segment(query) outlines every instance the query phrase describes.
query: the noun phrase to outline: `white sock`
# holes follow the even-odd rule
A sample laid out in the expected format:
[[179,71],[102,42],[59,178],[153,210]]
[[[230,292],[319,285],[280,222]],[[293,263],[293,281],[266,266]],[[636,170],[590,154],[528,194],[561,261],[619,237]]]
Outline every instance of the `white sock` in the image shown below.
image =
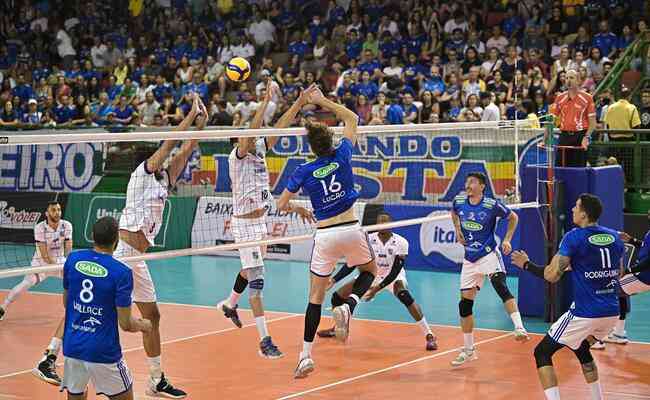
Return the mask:
[[161,356],[156,356],[158,357],[147,357],[147,359],[149,366],[150,374],[151,378],[155,380],[157,382],[161,379],[162,373],[161,360]]
[[512,319],[515,329],[524,329],[524,328],[520,312],[514,312],[510,314],[511,319]]
[[29,276],[25,276],[25,278],[17,285],[12,288],[3,303],[2,308],[6,310],[10,304],[16,300],[21,294],[25,292],[30,288],[35,285],[36,279]]
[[62,342],[62,340],[56,337],[52,337],[51,341],[47,348],[48,353],[57,356],[60,350]]
[[591,391],[591,399],[594,400],[602,400],[603,396],[600,383],[599,381],[596,381],[592,383],[588,383]]
[[423,318],[421,320],[416,322],[417,324],[420,328],[422,330],[423,334],[427,335],[432,333],[425,317],[423,315]]
[[311,352],[313,344],[313,342],[309,342],[303,341],[303,349],[300,355],[300,359],[306,358],[311,356]]
[[464,349],[467,350],[474,350],[474,340],[473,333],[465,333],[463,334],[464,344]]
[[547,400],[560,400],[560,396],[559,387],[555,386],[544,390],[545,395]]
[[263,339],[269,335],[265,318],[265,316],[261,316],[259,317],[255,317],[255,321],[260,338],[261,339]]
[[233,307],[237,305],[240,297],[241,297],[241,294],[236,292],[233,289],[227,301],[230,307]]
[[626,320],[622,320],[618,319],[614,331],[615,334],[621,336],[626,336],[625,325]]
[[357,304],[361,301],[360,300],[358,296],[354,294],[350,294],[349,297],[349,298],[354,299]]

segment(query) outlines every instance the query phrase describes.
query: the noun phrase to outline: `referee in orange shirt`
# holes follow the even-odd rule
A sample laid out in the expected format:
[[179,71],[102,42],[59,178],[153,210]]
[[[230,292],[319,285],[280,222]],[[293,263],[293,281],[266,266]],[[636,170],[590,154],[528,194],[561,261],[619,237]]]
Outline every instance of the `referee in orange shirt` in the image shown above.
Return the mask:
[[589,145],[592,132],[596,127],[596,114],[594,102],[592,96],[578,87],[577,71],[571,69],[566,73],[568,90],[556,97],[551,109],[551,113],[559,118],[561,133],[558,146],[582,147],[569,149],[560,148],[556,154],[556,166],[565,167],[586,167],[586,151]]

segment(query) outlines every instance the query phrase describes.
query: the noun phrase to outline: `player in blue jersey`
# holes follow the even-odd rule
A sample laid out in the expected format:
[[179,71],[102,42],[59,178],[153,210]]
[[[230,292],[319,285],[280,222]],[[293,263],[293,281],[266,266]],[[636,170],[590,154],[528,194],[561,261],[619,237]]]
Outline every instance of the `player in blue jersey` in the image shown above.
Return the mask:
[[103,394],[111,399],[122,400],[133,399],[132,376],[123,358],[119,339],[118,324],[126,332],[150,332],[152,327],[150,320],[131,317],[131,311],[133,284],[133,276],[130,268],[112,256],[119,238],[117,221],[111,217],[102,217],[93,226],[94,249],[77,251],[69,255],[64,265],[63,284],[64,290],[65,322],[63,344],[63,351],[65,358],[63,379],[61,385],[61,391],[68,390],[68,399],[85,399],[87,384],[91,379],[98,395]]
[[618,278],[624,252],[624,245],[617,231],[598,225],[598,220],[602,212],[602,204],[599,198],[590,194],[581,194],[577,200],[572,212],[573,222],[577,227],[566,233],[560,244],[560,248],[547,267],[537,266],[530,261],[527,254],[522,251],[513,251],[512,260],[514,264],[552,283],[558,282],[564,273],[570,269],[573,286],[573,302],[570,308],[550,329],[545,337],[536,347],[534,353],[540,381],[548,400],[559,400],[560,396],[557,377],[553,365],[552,356],[563,347],[569,347],[576,355],[582,367],[583,374],[590,387],[592,400],[599,400],[603,399],[597,368],[589,348],[594,341],[603,339],[615,325],[619,315]]
[[490,280],[491,284],[504,303],[505,309],[512,319],[515,330],[515,338],[519,341],[527,341],[529,337],[523,325],[516,301],[506,285],[506,271],[496,239],[496,228],[498,219],[503,218],[508,219],[508,228],[500,247],[507,256],[512,251],[511,240],[518,223],[518,216],[498,200],[485,196],[485,188],[488,180],[484,174],[477,172],[468,174],[465,184],[466,194],[457,196],[453,201],[452,218],[455,228],[457,240],[466,248],[460,278],[460,294],[459,311],[464,341],[464,347],[456,358],[452,361],[452,365],[459,366],[469,361],[477,360],[477,353],[474,347],[473,327],[474,329],[473,306],[477,291],[481,289],[486,275]]
[[343,106],[328,99],[317,89],[309,95],[310,102],[333,112],[344,122],[343,137],[338,145],[334,146],[333,133],[327,126],[316,123],[307,125],[307,135],[310,146],[317,159],[299,166],[292,175],[285,190],[278,201],[278,209],[289,212],[295,207],[290,201],[302,188],[310,198],[317,224],[310,264],[311,278],[309,301],[306,311],[303,348],[294,374],[294,378],[303,378],[314,370],[314,363],[311,357],[311,350],[321,316],[321,309],[329,279],[340,259],[345,258],[348,265],[356,267],[360,272],[353,285],[352,292],[349,297],[334,305],[333,314],[336,326],[335,335],[341,341],[345,342],[349,333],[349,322],[355,307],[374,281],[376,270],[374,255],[366,234],[353,211],[353,206],[359,196],[354,186],[354,178],[351,164],[353,148],[356,142],[358,118],[355,113]]

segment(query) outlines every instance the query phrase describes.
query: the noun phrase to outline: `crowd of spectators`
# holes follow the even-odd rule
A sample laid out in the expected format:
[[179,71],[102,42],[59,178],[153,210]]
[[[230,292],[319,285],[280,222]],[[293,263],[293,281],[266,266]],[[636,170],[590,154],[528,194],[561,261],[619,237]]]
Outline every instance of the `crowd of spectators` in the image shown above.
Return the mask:
[[[198,93],[209,106],[212,125],[247,125],[269,84],[279,86],[264,119],[268,125],[294,101],[301,88],[318,81],[331,98],[356,111],[362,124],[392,124],[492,120],[545,116],[556,94],[566,89],[566,70],[577,70],[581,89],[592,92],[625,49],[648,28],[644,0],[503,0],[492,2],[473,0],[252,0],[235,2],[231,0],[64,0],[4,0],[0,6],[0,119],[1,127],[130,125],[137,126],[162,126],[178,124],[191,107],[190,93]],[[249,59],[254,69],[251,81],[239,85],[229,81],[224,74],[224,65],[235,55]],[[318,116],[319,109],[305,107],[301,117]],[[650,107],[642,118],[643,127],[650,127]],[[607,96],[597,102],[606,106]]]

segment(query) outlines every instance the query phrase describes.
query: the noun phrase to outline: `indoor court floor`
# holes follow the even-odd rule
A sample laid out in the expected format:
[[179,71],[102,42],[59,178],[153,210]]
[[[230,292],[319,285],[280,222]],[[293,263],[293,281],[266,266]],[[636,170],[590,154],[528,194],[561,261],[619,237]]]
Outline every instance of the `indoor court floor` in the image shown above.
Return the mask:
[[[314,348],[315,372],[306,379],[296,380],[292,376],[302,346],[303,314],[307,303],[308,269],[304,263],[268,261],[264,298],[270,335],[286,356],[279,360],[266,360],[258,356],[258,336],[245,294],[241,303],[244,328],[238,329],[213,308],[215,303],[229,294],[240,264],[238,258],[193,256],[149,262],[161,303],[163,347],[163,370],[173,384],[187,391],[190,399],[389,399],[542,400],[544,396],[537,379],[532,351],[543,335],[532,335],[532,340],[524,344],[516,343],[511,334],[512,325],[499,299],[488,284],[479,296],[475,308],[478,329],[476,336],[479,360],[454,369],[449,364],[462,344],[462,336],[458,327],[458,274],[410,270],[406,274],[413,293],[438,337],[439,349],[434,352],[425,352],[423,336],[404,308],[390,293],[383,292],[373,302],[360,304],[351,326],[351,339],[347,345],[317,338]],[[21,399],[65,399],[56,387],[41,382],[31,375],[31,369],[40,357],[64,311],[61,301],[61,280],[51,278],[14,302],[0,325],[0,400]],[[650,294],[634,297],[627,329],[633,342],[625,346],[608,344],[605,351],[594,351],[606,400],[650,399]],[[570,351],[562,350],[554,359],[560,375],[560,389],[563,399],[589,399],[589,393],[576,359]],[[144,393],[148,370],[140,335],[122,333],[122,348],[135,380],[135,399],[147,399]],[[528,331],[543,334],[549,325],[540,320],[527,318],[525,322]],[[0,279],[0,298],[22,278]],[[325,312],[320,328],[331,326],[330,312]],[[509,278],[511,290],[517,293],[517,278]],[[88,399],[98,398],[91,389]]]

